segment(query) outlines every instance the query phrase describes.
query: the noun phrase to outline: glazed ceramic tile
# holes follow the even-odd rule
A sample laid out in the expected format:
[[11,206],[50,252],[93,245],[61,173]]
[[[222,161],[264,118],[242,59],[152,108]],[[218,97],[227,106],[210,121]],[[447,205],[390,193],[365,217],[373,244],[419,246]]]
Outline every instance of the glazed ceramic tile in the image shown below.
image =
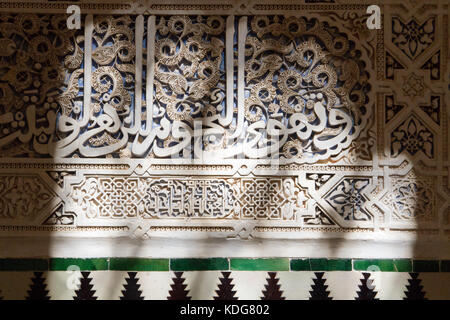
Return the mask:
[[234,289],[237,291],[236,296],[241,300],[251,300],[253,299],[260,300],[263,294],[262,293],[268,277],[267,272],[261,271],[232,271],[231,277],[234,279]]
[[122,271],[98,271],[92,272],[93,280],[93,284],[96,289],[96,295],[99,300],[119,300],[122,295],[122,291],[124,290],[124,284],[126,284],[125,278],[128,276],[128,272]]
[[381,300],[400,300],[406,298],[405,291],[407,291],[408,279],[410,279],[409,273],[403,272],[372,272],[373,281],[373,285],[378,292],[377,297]]
[[277,276],[280,278],[279,283],[283,292],[283,296],[288,300],[307,300],[310,296],[309,292],[313,283],[312,279],[314,276],[314,272],[277,272]]
[[362,278],[361,273],[357,272],[346,272],[337,271],[333,272],[327,272],[326,276],[328,287],[330,292],[330,296],[335,300],[354,300],[357,296],[357,292],[360,288],[357,286],[361,284],[360,279]]
[[141,284],[142,296],[144,296],[145,300],[166,300],[169,295],[169,291],[171,290],[172,280],[174,276],[173,272],[139,272],[139,281]]
[[[199,271],[197,272],[184,272],[184,277],[188,285],[186,290],[189,290],[189,296],[191,296],[193,300],[211,300],[216,294],[216,290],[219,290],[218,285],[222,276],[221,272],[217,271]],[[230,276],[233,277],[233,274]]]

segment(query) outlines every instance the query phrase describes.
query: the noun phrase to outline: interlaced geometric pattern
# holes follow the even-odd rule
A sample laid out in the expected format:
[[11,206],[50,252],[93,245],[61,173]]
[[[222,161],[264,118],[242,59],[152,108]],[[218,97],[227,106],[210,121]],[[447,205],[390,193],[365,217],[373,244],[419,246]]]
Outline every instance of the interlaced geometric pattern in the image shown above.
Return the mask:
[[101,177],[99,178],[88,178],[85,183],[74,187],[71,197],[89,218],[121,218],[138,217],[146,219],[157,218],[189,217],[226,218],[233,217],[235,197],[232,191],[232,181],[213,179],[203,179],[199,180],[187,179],[129,178],[118,178]]

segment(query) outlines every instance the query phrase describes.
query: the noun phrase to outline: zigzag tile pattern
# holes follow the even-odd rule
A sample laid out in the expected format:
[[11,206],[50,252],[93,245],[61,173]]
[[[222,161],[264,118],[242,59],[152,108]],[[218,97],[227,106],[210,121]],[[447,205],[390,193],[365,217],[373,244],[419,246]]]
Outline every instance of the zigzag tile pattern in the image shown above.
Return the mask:
[[0,272],[0,289],[2,299],[9,300],[31,300],[190,300],[333,300],[399,300],[450,299],[450,290],[442,284],[450,282],[450,274],[429,273],[377,272],[295,272],[233,271],[229,272],[209,271],[163,272],[145,272],[95,271],[83,272],[76,279],[72,273],[58,271],[46,272]]

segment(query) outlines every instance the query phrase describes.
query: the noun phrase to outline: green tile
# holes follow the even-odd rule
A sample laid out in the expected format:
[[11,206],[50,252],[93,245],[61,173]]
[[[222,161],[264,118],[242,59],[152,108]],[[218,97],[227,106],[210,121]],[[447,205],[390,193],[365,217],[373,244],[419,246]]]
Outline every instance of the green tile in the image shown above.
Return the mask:
[[440,271],[443,272],[450,272],[450,260],[442,260],[441,263]]
[[352,271],[352,260],[350,259],[333,259],[329,260],[329,271]]
[[6,258],[8,259],[0,259],[0,271],[48,271],[48,259],[12,259]]
[[119,271],[169,271],[169,259],[158,259],[136,258],[110,258],[110,270]]
[[321,258],[323,259],[310,259],[311,271],[351,271],[352,269],[351,260],[349,259],[327,259]]
[[392,272],[396,271],[394,263],[394,260],[390,259],[360,259],[356,260],[357,259],[353,260],[353,266],[354,270],[359,271],[383,271]]
[[315,259],[310,259],[311,271],[327,271],[328,269],[328,263],[327,259],[321,259],[313,258]]
[[229,270],[229,264],[228,259],[224,258],[207,258],[203,259],[197,258],[182,258],[178,259],[171,259],[170,264],[170,269],[174,271],[195,271],[216,270]]
[[310,259],[292,259],[290,262],[291,271],[311,271]]
[[49,270],[54,271],[63,271],[67,270],[71,266],[78,266],[81,271],[108,270],[108,258],[90,258],[86,259],[76,258],[51,258],[49,265]]
[[410,259],[394,259],[394,265],[397,272],[412,272],[412,260]]
[[251,259],[239,258],[235,258],[230,260],[231,268],[232,270],[249,271],[289,271],[289,258],[271,258]]
[[439,261],[437,260],[414,260],[413,263],[413,272],[439,272]]

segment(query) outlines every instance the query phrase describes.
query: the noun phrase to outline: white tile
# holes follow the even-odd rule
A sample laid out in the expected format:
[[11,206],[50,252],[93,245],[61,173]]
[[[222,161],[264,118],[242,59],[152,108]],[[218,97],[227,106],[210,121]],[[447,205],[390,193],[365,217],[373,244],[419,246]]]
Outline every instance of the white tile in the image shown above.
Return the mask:
[[293,272],[285,271],[282,272],[278,272],[276,276],[280,279],[278,283],[281,285],[280,291],[281,289],[283,292],[283,296],[287,300],[308,300],[310,296],[309,292],[313,283],[312,279],[314,276],[314,272],[304,271],[291,271]]
[[237,291],[235,295],[240,300],[260,300],[263,295],[261,291],[265,289],[266,279],[268,276],[267,272],[263,271],[232,271],[230,277],[234,279],[235,289]]
[[136,275],[139,279],[138,283],[141,285],[140,289],[145,300],[166,300],[169,295],[169,290],[171,290],[172,278],[175,277],[172,272],[140,272]]
[[333,300],[354,300],[357,295],[357,292],[360,288],[357,286],[361,284],[360,279],[363,278],[361,272],[341,271],[334,271],[330,272],[327,272],[323,275],[326,280],[325,285],[328,285],[328,291],[331,291],[329,296],[333,298]]
[[96,295],[99,300],[119,300],[122,295],[121,291],[126,289],[122,286],[126,283],[125,279],[128,275],[126,271],[95,271],[91,273],[93,277],[93,281],[92,282],[96,291]]
[[410,278],[409,273],[405,272],[373,272],[371,278],[375,279],[374,280],[375,291],[378,291],[376,298],[379,298],[381,300],[402,300],[405,296],[406,286],[408,283],[408,279]]
[[218,284],[220,283],[221,271],[194,271],[192,272],[184,272],[182,276],[186,279],[185,283],[188,284],[187,290],[189,290],[189,296],[194,300],[211,300],[216,294],[215,290],[218,290]]
[[59,271],[52,271],[45,274],[47,286],[47,290],[49,290],[49,294],[52,300],[72,300],[75,295],[75,287],[79,281],[78,276],[82,275],[75,272]]

